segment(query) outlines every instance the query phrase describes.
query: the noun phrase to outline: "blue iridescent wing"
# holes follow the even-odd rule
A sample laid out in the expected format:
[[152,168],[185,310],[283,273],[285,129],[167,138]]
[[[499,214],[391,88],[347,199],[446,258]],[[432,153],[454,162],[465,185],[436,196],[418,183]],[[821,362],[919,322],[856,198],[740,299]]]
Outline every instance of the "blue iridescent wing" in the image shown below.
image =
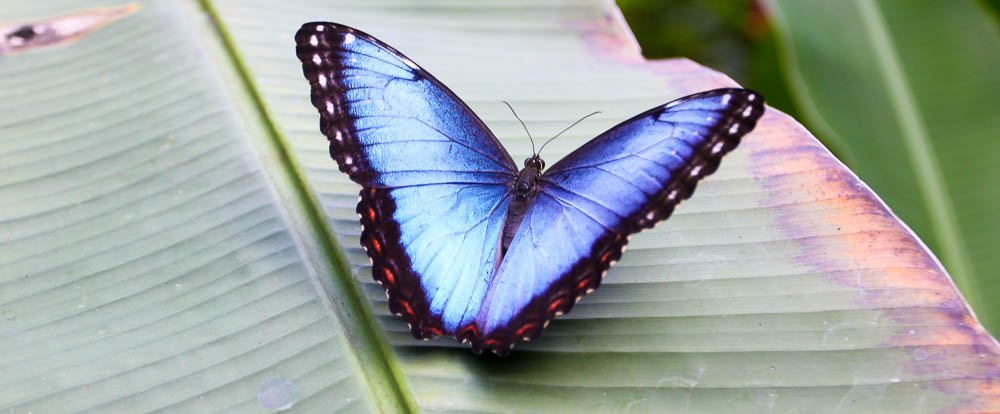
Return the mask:
[[495,266],[497,246],[510,198],[510,185],[517,172],[514,162],[481,120],[444,85],[391,47],[358,30],[334,23],[305,23],[295,36],[297,54],[312,88],[311,101],[321,115],[321,130],[330,140],[330,152],[342,171],[363,187],[358,208],[363,228],[361,240],[373,262],[372,275],[387,291],[390,310],[407,320],[415,337],[427,338],[443,334],[456,335],[459,329],[473,322]]
[[476,321],[481,339],[473,345],[505,354],[515,342],[535,338],[551,318],[569,311],[582,296],[597,288],[610,265],[620,258],[630,235],[667,218],[679,202],[691,195],[698,181],[716,170],[723,155],[736,147],[742,136],[751,131],[764,111],[764,100],[756,93],[743,89],[719,89],[689,96],[645,112],[608,130],[552,166],[539,180],[539,192],[527,212],[490,286]]

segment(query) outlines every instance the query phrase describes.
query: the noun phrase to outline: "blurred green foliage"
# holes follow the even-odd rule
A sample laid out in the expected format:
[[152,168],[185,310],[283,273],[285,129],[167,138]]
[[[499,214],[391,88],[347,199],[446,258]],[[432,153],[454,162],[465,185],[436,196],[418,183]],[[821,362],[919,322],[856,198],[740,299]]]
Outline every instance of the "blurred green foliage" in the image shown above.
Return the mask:
[[685,57],[725,73],[744,86],[764,94],[770,105],[794,116],[797,112],[784,82],[778,58],[775,37],[762,7],[752,0],[618,0],[617,3],[638,40],[646,57],[652,59],[676,57]]

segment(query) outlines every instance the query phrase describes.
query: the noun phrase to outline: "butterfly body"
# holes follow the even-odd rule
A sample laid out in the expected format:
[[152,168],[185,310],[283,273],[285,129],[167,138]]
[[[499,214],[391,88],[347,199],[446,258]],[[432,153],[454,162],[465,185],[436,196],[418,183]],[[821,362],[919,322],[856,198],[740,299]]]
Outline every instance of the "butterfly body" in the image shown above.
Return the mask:
[[501,256],[507,251],[519,226],[538,191],[538,180],[544,167],[544,162],[537,154],[525,160],[524,167],[518,174],[512,186],[512,199],[509,205],[502,236],[500,252]]
[[538,154],[531,155],[520,169],[484,123],[443,84],[393,48],[356,29],[332,23],[306,23],[296,35],[297,54],[312,88],[312,103],[320,113],[320,128],[330,141],[330,153],[342,171],[362,187],[357,209],[362,225],[361,243],[372,260],[372,277],[385,288],[390,311],[406,320],[414,336],[426,339],[446,334],[471,344],[473,350],[507,354],[516,342],[536,338],[552,318],[569,311],[580,298],[597,288],[609,267],[620,258],[630,235],[664,220],[678,203],[692,194],[697,181],[715,171],[723,155],[735,148],[741,137],[752,129],[764,110],[761,96],[745,89],[720,89],[686,97],[650,109],[608,130],[548,168]]

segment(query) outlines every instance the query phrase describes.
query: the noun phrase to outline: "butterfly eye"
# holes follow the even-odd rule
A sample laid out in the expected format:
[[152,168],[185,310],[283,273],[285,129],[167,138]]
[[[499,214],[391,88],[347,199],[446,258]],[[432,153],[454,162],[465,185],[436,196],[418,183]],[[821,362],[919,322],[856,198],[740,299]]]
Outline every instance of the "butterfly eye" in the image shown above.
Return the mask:
[[527,158],[524,163],[525,168],[530,167],[541,170],[545,168],[545,161],[536,156],[535,157]]

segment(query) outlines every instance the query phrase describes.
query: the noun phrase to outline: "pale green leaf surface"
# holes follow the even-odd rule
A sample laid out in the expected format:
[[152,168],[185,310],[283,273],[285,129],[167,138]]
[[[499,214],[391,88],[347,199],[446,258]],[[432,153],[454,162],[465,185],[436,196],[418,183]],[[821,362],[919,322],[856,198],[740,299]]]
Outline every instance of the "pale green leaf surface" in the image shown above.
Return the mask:
[[407,385],[422,408],[431,411],[589,411],[593,410],[763,412],[803,409],[834,412],[926,412],[997,407],[997,349],[995,341],[978,326],[937,262],[864,186],[797,124],[774,110],[665,225],[632,238],[629,252],[609,274],[601,290],[583,300],[569,316],[555,320],[539,341],[520,346],[509,359],[474,357],[449,337],[426,343],[413,340],[401,320],[388,314],[382,290],[370,280],[368,260],[357,242],[359,232],[355,209],[358,189],[332,163],[292,47],[292,35],[303,22],[322,20],[354,25],[393,45],[449,85],[486,121],[518,160],[529,155],[530,145],[500,100],[509,99],[537,136],[550,135],[593,109],[605,111],[551,145],[545,158],[555,160],[597,133],[639,111],[687,93],[732,84],[728,79],[687,61],[643,62],[613,6],[600,2],[554,1],[510,2],[303,1],[292,7],[261,1],[223,0],[212,3],[239,59],[327,220],[396,350]]
[[820,128],[821,135],[837,143],[851,165],[939,255],[986,327],[1000,330],[1000,278],[1000,194],[996,184],[1000,178],[1000,120],[998,87],[1000,80],[1000,30],[989,12],[977,1],[919,2],[901,0],[879,1],[773,1],[770,6],[786,50],[785,56],[795,93],[811,124]]

